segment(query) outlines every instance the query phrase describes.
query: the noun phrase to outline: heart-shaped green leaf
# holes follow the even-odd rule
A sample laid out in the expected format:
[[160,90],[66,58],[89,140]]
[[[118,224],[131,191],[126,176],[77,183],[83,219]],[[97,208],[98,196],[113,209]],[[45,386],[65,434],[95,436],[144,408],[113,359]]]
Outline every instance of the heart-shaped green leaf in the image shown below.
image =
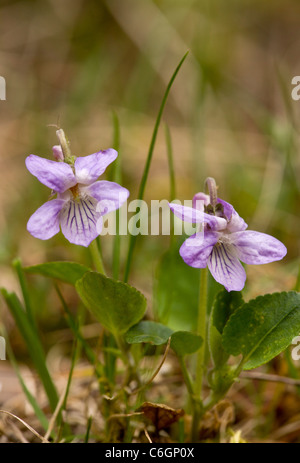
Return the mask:
[[160,345],[166,343],[173,332],[172,330],[163,324],[152,321],[141,321],[136,325],[130,328],[125,335],[125,339],[129,344],[142,343],[142,342],[149,343],[156,345]]
[[[199,269],[191,267],[185,264],[179,253],[179,248],[186,237],[179,237],[177,244],[172,246],[161,258],[156,269],[153,292],[153,309],[157,320],[171,327],[174,331],[181,330],[192,331],[196,330],[199,295]],[[222,288],[209,273],[208,278],[208,298],[207,305],[209,309],[212,305],[215,293]]]
[[154,307],[154,312],[158,320],[167,324],[174,330],[183,329],[193,329],[197,318],[199,270],[188,266],[184,263],[178,251],[177,246],[167,251],[162,257],[155,272],[154,291],[153,301]]
[[202,337],[193,333],[186,331],[178,331],[173,333],[171,337],[171,342],[170,346],[175,352],[178,356],[182,356],[194,353],[200,348],[203,342]]
[[57,262],[51,262],[23,268],[28,273],[35,274],[39,274],[48,277],[61,280],[62,281],[70,284],[75,285],[76,281],[81,278],[86,272],[90,270],[86,267],[80,264],[72,262],[67,262],[59,261]]
[[125,283],[108,278],[103,275],[96,272],[87,272],[82,279],[78,280],[76,284],[76,289],[83,302],[101,324],[115,335],[123,334],[132,326],[139,322],[144,315],[146,308],[146,299],[139,291]]
[[239,307],[229,319],[224,329],[222,337],[223,346],[228,353],[235,356],[242,354],[244,358],[244,364],[243,368],[246,370],[254,368],[266,363],[288,347],[291,343],[293,337],[299,334],[300,330],[300,293],[293,291],[260,296]]
[[216,328],[221,335],[224,328],[230,316],[244,303],[243,298],[241,292],[233,291],[229,292],[223,288],[216,296],[214,302],[212,312],[212,323]]
[[209,321],[208,340],[210,352],[216,368],[220,368],[229,359],[229,354],[224,349],[222,342],[222,332],[229,318],[237,309],[240,306],[244,303],[241,293],[233,291],[229,292],[223,289],[216,295]]

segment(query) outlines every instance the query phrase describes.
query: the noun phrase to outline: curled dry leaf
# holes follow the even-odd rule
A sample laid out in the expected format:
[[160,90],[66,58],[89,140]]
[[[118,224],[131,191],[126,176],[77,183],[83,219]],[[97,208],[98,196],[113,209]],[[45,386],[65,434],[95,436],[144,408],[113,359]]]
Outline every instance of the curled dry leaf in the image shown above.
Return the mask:
[[157,404],[149,402],[144,402],[139,410],[143,412],[146,417],[154,424],[157,430],[160,430],[168,427],[172,424],[178,421],[184,414],[184,409],[174,409],[166,405],[162,404]]

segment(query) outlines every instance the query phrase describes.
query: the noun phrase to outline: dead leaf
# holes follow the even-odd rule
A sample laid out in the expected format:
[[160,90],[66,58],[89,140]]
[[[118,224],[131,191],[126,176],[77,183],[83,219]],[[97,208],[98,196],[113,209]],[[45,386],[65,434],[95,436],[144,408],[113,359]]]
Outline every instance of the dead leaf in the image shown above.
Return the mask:
[[174,409],[166,405],[162,404],[157,404],[149,402],[144,402],[140,408],[140,409],[148,419],[152,421],[158,431],[159,430],[169,427],[173,423],[178,421],[184,414],[184,410],[180,409]]

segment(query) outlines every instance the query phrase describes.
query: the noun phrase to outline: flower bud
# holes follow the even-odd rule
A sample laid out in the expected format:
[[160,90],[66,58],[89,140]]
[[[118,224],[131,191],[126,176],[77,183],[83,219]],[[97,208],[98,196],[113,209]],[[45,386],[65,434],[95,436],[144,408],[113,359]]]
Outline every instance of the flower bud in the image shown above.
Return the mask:
[[209,202],[209,196],[204,193],[200,192],[194,195],[192,202],[192,207],[199,210],[203,211],[204,209],[204,207],[202,206],[207,206]]
[[60,129],[56,131],[56,134],[59,140],[63,155],[64,161],[74,167],[75,157],[71,155],[70,144],[63,130],[64,129]]
[[210,203],[214,209],[217,203],[217,188],[216,183],[214,178],[210,177],[208,177],[205,182],[205,184],[208,190],[210,198]]
[[60,145],[56,145],[52,147],[53,155],[57,162],[58,161],[64,161],[64,157],[62,149]]

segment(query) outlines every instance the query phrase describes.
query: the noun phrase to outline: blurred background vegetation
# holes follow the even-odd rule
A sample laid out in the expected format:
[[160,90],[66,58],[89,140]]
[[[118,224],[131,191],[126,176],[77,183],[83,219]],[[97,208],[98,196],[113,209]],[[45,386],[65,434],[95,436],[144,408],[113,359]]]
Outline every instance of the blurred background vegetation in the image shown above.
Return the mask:
[[[24,160],[31,153],[52,159],[51,146],[57,143],[53,124],[61,125],[69,137],[73,154],[81,156],[112,146],[114,134],[112,113],[117,114],[120,125],[120,151],[123,173],[122,184],[131,191],[131,199],[135,199],[145,162],[156,116],[166,86],[181,57],[189,49],[189,54],[172,88],[163,117],[170,129],[175,167],[177,200],[191,199],[196,192],[202,190],[205,177],[216,177],[221,197],[231,203],[252,229],[271,234],[284,242],[289,250],[285,261],[260,267],[247,267],[246,298],[262,293],[294,289],[299,266],[300,194],[299,127],[300,103],[291,99],[291,77],[300,74],[299,48],[300,44],[299,25],[300,3],[296,0],[242,0],[97,0],[18,0],[0,2],[0,73],[6,80],[6,101],[0,101],[1,176],[0,191],[0,285],[20,293],[11,262],[19,256],[25,266],[53,260],[73,260],[87,264],[90,260],[86,250],[69,244],[61,234],[46,242],[33,239],[26,230],[26,223],[31,214],[48,199],[49,191],[26,171]],[[168,245],[167,237],[149,237],[139,240],[130,281],[148,296],[150,306],[155,266]],[[145,199],[171,199],[165,133],[161,125],[146,190]],[[46,297],[52,282],[33,279],[36,311],[50,330],[61,317],[54,306],[58,301],[57,296]],[[111,264],[111,239],[104,236],[102,243],[107,269]],[[2,320],[6,321],[5,308],[1,307]],[[125,257],[127,240],[123,240]],[[14,328],[7,319],[8,328]]]

